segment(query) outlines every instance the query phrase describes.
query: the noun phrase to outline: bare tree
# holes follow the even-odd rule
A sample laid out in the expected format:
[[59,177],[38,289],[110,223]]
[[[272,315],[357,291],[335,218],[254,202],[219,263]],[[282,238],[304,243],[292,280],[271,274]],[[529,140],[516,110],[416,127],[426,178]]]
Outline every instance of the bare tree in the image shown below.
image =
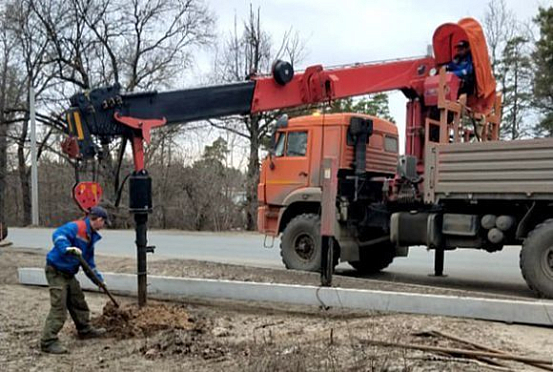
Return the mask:
[[501,132],[502,138],[515,139],[525,135],[527,131],[524,114],[530,109],[532,71],[531,67],[529,46],[528,42],[530,29],[519,21],[514,14],[507,6],[505,0],[491,0],[488,4],[484,19],[484,26],[491,58],[493,72],[503,96],[503,114]]
[[502,57],[503,51],[508,41],[514,37],[516,28],[516,19],[514,13],[508,9],[505,0],[490,0],[487,5],[487,9],[484,18],[484,29],[490,53],[492,66],[492,70],[495,76],[499,76],[499,64]]
[[22,112],[23,114],[17,144],[17,153],[19,178],[22,195],[23,213],[23,224],[27,225],[31,224],[31,210],[30,169],[27,165],[29,152],[26,145],[29,129],[30,91],[35,90],[36,97],[40,97],[41,93],[48,88],[53,77],[46,66],[44,61],[49,41],[41,29],[38,21],[31,16],[31,10],[27,0],[19,2],[14,2],[10,8],[9,16],[11,21],[13,35],[17,42],[20,59],[24,67],[25,85],[25,101]]
[[14,90],[11,89],[10,78],[11,67],[10,65],[15,43],[13,39],[9,35],[4,13],[2,13],[0,27],[0,224],[6,223],[6,205],[7,189],[8,137],[8,126],[7,122],[8,118],[5,111],[7,106],[13,98],[9,94]]
[[[249,18],[243,22],[242,31],[238,31],[237,20],[232,34],[225,40],[221,53],[216,57],[214,68],[215,79],[220,82],[236,82],[256,74],[269,72],[273,60],[283,58],[296,63],[305,57],[305,46],[298,34],[290,30],[285,33],[276,52],[270,35],[263,29],[259,9],[255,12],[250,4]],[[262,114],[254,114],[241,117],[232,117],[221,120],[211,120],[210,124],[217,128],[229,131],[245,139],[249,145],[249,151],[246,181],[246,197],[247,201],[246,212],[247,217],[246,227],[249,231],[255,228],[257,209],[257,185],[259,181],[259,152],[265,139],[278,112],[271,112]]]
[[[5,4],[2,16],[5,35],[11,39],[13,44],[10,50],[12,62],[12,70],[17,68],[17,91],[12,93],[18,100],[12,100],[8,105],[4,102],[2,112],[4,126],[10,124],[19,123],[19,126],[12,126],[17,133],[17,164],[24,216],[23,223],[30,224],[31,220],[30,186],[29,181],[29,173],[26,163],[27,152],[25,147],[28,133],[28,94],[32,86],[36,87],[38,95],[47,87],[50,79],[42,61],[46,48],[47,42],[41,30],[36,28],[36,24],[30,17],[28,2],[24,0],[20,2],[11,1]],[[2,87],[5,95],[7,87]],[[11,116],[9,120],[5,120],[7,115]],[[20,97],[26,97],[21,103]]]
[[[62,94],[67,95],[71,91],[88,89],[102,85],[120,84],[125,91],[144,90],[174,86],[182,71],[188,67],[192,59],[194,48],[204,46],[212,42],[213,17],[202,0],[134,0],[130,1],[118,0],[29,0],[36,17],[40,20],[49,37],[48,62],[54,65],[56,78],[69,84],[69,92],[66,85]],[[113,204],[119,186],[118,170],[111,154],[121,152],[123,142],[113,144],[101,143],[102,152],[101,177],[110,184],[105,189],[105,198]]]

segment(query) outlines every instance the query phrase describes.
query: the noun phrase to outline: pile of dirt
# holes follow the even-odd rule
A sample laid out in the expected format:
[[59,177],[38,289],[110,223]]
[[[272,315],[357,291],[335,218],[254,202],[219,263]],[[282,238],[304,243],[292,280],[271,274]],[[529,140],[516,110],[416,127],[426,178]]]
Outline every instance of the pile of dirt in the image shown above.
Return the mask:
[[161,330],[174,329],[188,330],[195,329],[202,326],[195,323],[194,319],[189,316],[183,305],[159,303],[152,303],[140,309],[137,305],[129,304],[122,305],[120,308],[115,307],[110,301],[104,306],[102,315],[92,320],[93,324],[97,327],[102,327],[106,328],[108,337],[114,337],[118,339],[125,339],[139,337],[147,337]]
[[150,302],[146,307],[140,308],[134,304],[125,304],[117,309],[110,301],[104,306],[102,315],[92,320],[93,324],[97,327],[106,327],[107,337],[114,337],[120,340],[131,338],[144,338],[144,345],[136,351],[150,359],[155,359],[171,355],[183,355],[197,357],[206,360],[224,358],[228,352],[228,348],[213,341],[209,327],[204,319],[197,320],[189,315],[184,305]]

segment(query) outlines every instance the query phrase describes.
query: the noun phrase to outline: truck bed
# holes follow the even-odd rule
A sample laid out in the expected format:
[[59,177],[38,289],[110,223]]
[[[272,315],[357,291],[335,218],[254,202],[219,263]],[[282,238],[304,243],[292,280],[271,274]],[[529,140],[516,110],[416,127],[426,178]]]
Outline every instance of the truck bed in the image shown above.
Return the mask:
[[530,200],[534,199],[553,200],[553,139],[531,139],[532,140],[497,141],[470,143],[438,144],[430,144],[427,149],[425,161],[425,179],[424,184],[425,202],[434,203],[446,199],[483,200],[495,199],[514,200]]

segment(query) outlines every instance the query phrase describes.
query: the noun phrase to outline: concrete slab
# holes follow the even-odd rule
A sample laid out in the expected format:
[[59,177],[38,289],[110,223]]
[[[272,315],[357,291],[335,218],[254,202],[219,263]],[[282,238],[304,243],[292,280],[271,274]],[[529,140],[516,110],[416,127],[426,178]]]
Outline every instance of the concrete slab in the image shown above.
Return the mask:
[[[269,283],[243,282],[222,280],[148,276],[148,294],[158,294],[166,296],[212,298],[251,301],[259,301],[353,309],[460,317],[547,326],[553,326],[553,301],[546,300],[524,301],[476,298],[369,290],[335,288]],[[129,274],[102,273],[111,291],[122,293],[136,293],[137,284],[135,275]],[[19,283],[30,285],[47,285],[44,270],[35,268],[19,268]],[[80,272],[77,277],[84,289],[97,290],[95,286]]]
[[0,240],[0,247],[7,247],[12,245],[13,244],[12,242],[7,240],[8,239],[3,239],[5,240]]

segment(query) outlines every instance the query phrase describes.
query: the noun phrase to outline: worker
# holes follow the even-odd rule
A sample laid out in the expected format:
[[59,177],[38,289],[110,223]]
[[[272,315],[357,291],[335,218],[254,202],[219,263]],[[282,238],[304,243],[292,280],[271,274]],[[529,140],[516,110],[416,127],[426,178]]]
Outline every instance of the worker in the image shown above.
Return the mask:
[[462,80],[462,86],[461,84],[460,94],[464,93],[469,94],[473,93],[474,89],[474,67],[469,43],[465,40],[462,40],[456,44],[456,53],[452,61],[446,67],[448,71],[454,74]]
[[59,354],[67,353],[67,349],[60,344],[58,334],[65,322],[68,309],[80,338],[100,337],[107,331],[102,328],[95,328],[90,323],[90,311],[79,283],[75,277],[80,268],[79,254],[85,260],[100,280],[104,282],[103,278],[96,268],[94,260],[94,245],[102,238],[98,232],[109,222],[108,215],[105,209],[99,206],[90,208],[88,215],[83,219],[67,223],[55,230],[53,234],[53,247],[47,255],[45,272],[49,287],[51,306],[44,327],[41,339],[41,350],[46,353]]

